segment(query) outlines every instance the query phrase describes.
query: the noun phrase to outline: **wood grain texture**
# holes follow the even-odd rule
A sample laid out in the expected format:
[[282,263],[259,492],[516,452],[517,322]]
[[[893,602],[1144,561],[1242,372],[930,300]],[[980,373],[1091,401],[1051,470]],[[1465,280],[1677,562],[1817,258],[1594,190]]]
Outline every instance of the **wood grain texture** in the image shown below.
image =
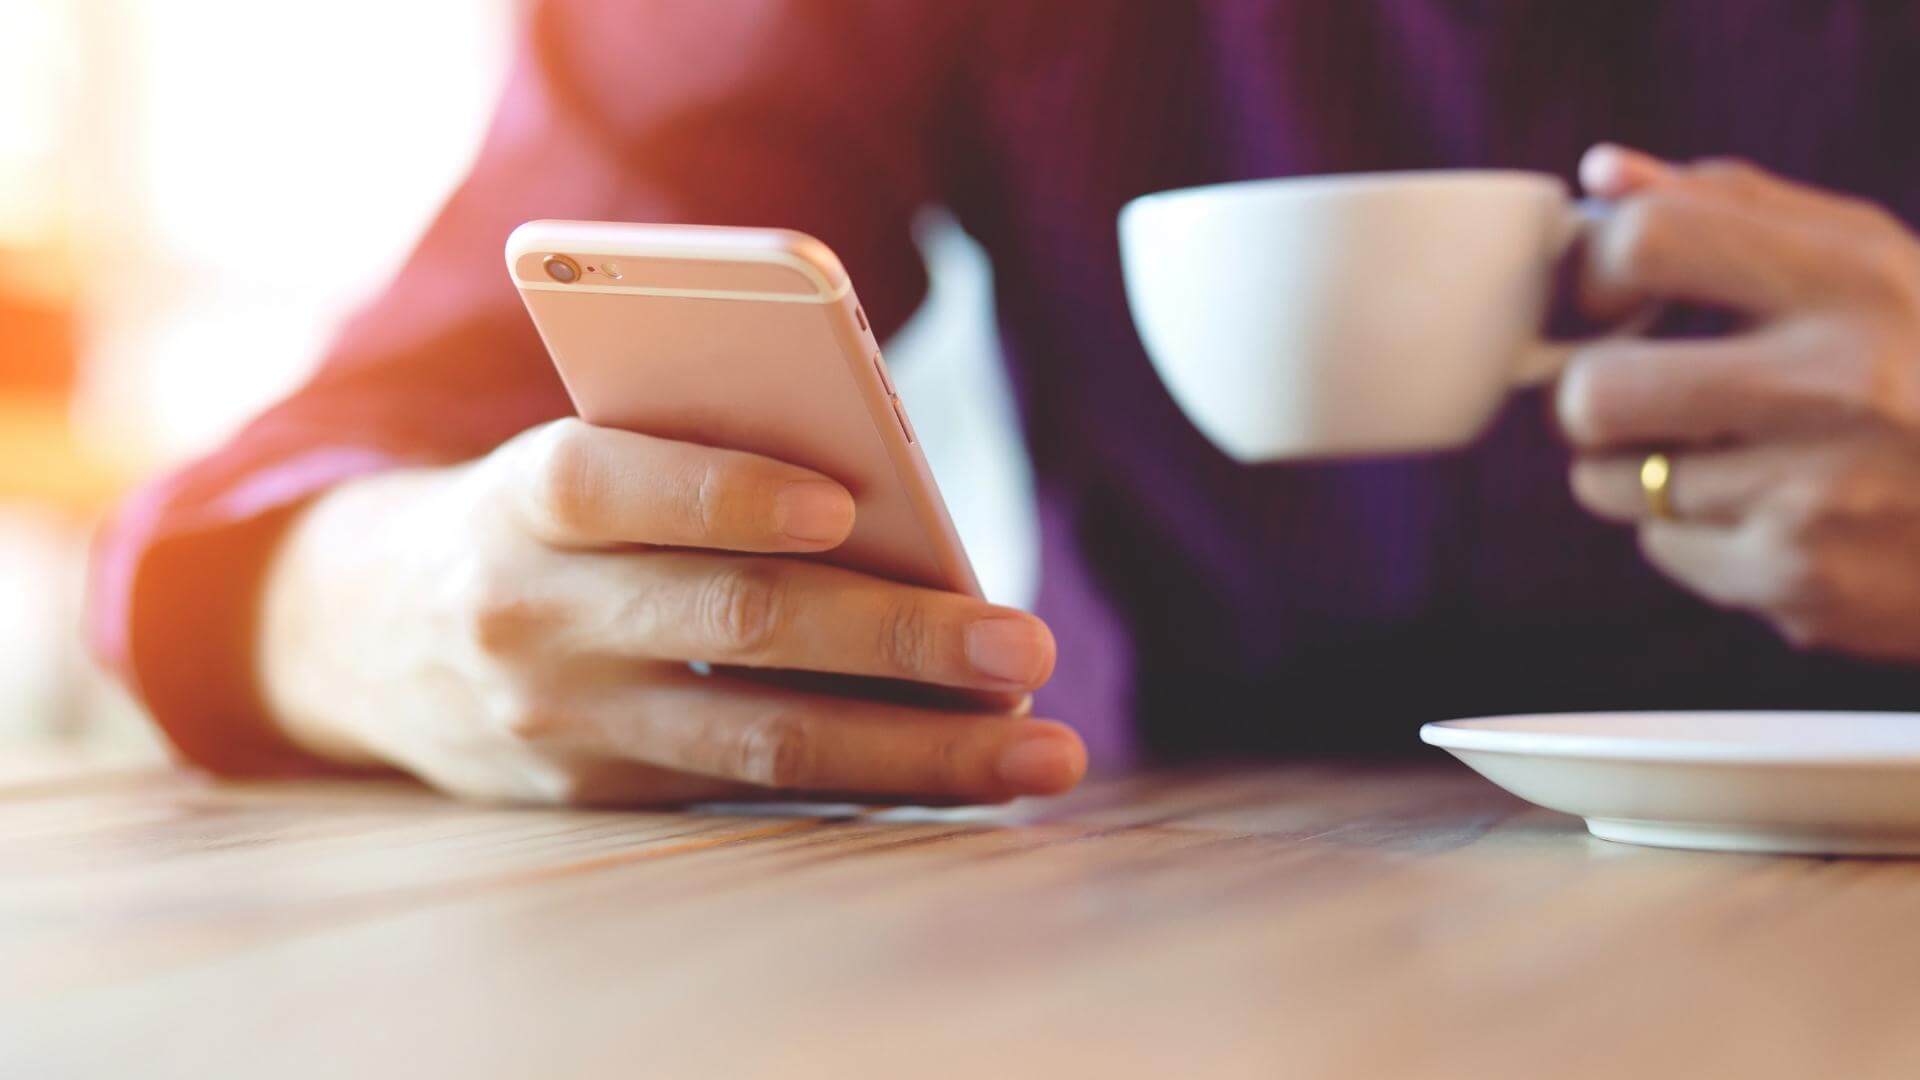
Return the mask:
[[1523,806],[1457,767],[1299,766],[1127,776],[1093,783],[1072,798],[990,811],[587,813],[468,807],[398,784],[212,786],[169,772],[122,772],[0,790],[0,1076],[769,1076],[1178,1075],[1346,1077],[1920,1076],[1920,864],[1694,854],[1620,847],[1587,838],[1574,820]]

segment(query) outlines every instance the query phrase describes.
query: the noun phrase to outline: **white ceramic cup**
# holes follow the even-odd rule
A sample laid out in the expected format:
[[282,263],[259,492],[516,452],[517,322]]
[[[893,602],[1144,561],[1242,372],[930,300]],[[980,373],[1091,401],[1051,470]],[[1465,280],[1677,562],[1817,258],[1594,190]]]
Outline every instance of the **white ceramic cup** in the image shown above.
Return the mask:
[[[1558,177],[1517,171],[1433,171],[1283,178],[1177,190],[1138,197],[1122,210],[1119,227],[1129,306],[1149,356],[1184,414],[1219,448],[1241,462],[1434,450],[1464,446],[1485,427],[1513,388],[1550,379],[1562,368],[1573,343],[1544,341],[1540,335],[1556,263],[1583,229],[1584,215]],[[1648,313],[1615,333],[1635,331],[1650,321]]]

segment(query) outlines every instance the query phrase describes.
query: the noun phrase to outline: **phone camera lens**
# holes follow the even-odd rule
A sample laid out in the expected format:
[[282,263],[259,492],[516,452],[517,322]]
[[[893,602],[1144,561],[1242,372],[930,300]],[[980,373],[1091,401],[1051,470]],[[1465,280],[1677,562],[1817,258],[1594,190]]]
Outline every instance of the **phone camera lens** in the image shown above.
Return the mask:
[[556,254],[546,256],[541,264],[550,278],[562,284],[570,284],[579,280],[581,273],[579,265],[572,259],[564,255]]

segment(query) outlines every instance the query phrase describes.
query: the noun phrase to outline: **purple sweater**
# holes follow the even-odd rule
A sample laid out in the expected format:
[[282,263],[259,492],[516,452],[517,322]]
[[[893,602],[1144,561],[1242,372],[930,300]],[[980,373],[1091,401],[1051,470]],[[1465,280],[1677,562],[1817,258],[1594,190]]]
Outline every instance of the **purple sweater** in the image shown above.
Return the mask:
[[1098,754],[1407,749],[1420,720],[1493,711],[1663,706],[1920,706],[1916,672],[1794,652],[1750,618],[1714,610],[1649,570],[1628,533],[1580,513],[1566,489],[1567,457],[1537,396],[1518,398],[1487,437],[1466,453],[1360,463],[1241,468],[1210,447],[1177,411],[1145,359],[1124,305],[1114,218],[1127,198],[1171,186],[1289,174],[1444,166],[1515,166],[1568,174],[1588,143],[1610,138],[1674,157],[1739,154],[1787,174],[1881,200],[1910,221],[1920,217],[1920,6],[1904,2],[1752,0],[1575,4],[1518,0],[928,0],[662,0],[646,3],[545,3],[533,10],[513,79],[480,159],[389,291],[349,326],[317,377],[215,454],[151,486],[124,509],[97,549],[92,634],[189,757],[217,769],[267,771],[297,764],[260,723],[248,652],[259,568],[291,506],[337,480],[397,464],[465,460],[569,406],[499,264],[502,238],[520,220],[545,217],[782,225],[818,234],[842,254],[882,332],[906,319],[926,284],[908,225],[919,206],[943,203],[985,247],[996,271],[1000,327],[1039,486],[1044,542],[1040,607],[1061,640],[1061,667],[1039,708],[1084,730]]

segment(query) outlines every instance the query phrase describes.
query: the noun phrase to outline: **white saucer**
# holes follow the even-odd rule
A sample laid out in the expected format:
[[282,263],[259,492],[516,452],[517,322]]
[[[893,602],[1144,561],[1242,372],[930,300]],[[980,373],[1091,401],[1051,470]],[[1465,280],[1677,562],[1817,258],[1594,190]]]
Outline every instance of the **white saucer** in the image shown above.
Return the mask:
[[1642,712],[1526,715],[1429,723],[1420,730],[1423,741],[1445,749],[1495,784],[1538,805],[1583,817],[1594,837],[1651,846],[1730,851],[1847,855],[1920,855],[1920,714],[1820,712]]

